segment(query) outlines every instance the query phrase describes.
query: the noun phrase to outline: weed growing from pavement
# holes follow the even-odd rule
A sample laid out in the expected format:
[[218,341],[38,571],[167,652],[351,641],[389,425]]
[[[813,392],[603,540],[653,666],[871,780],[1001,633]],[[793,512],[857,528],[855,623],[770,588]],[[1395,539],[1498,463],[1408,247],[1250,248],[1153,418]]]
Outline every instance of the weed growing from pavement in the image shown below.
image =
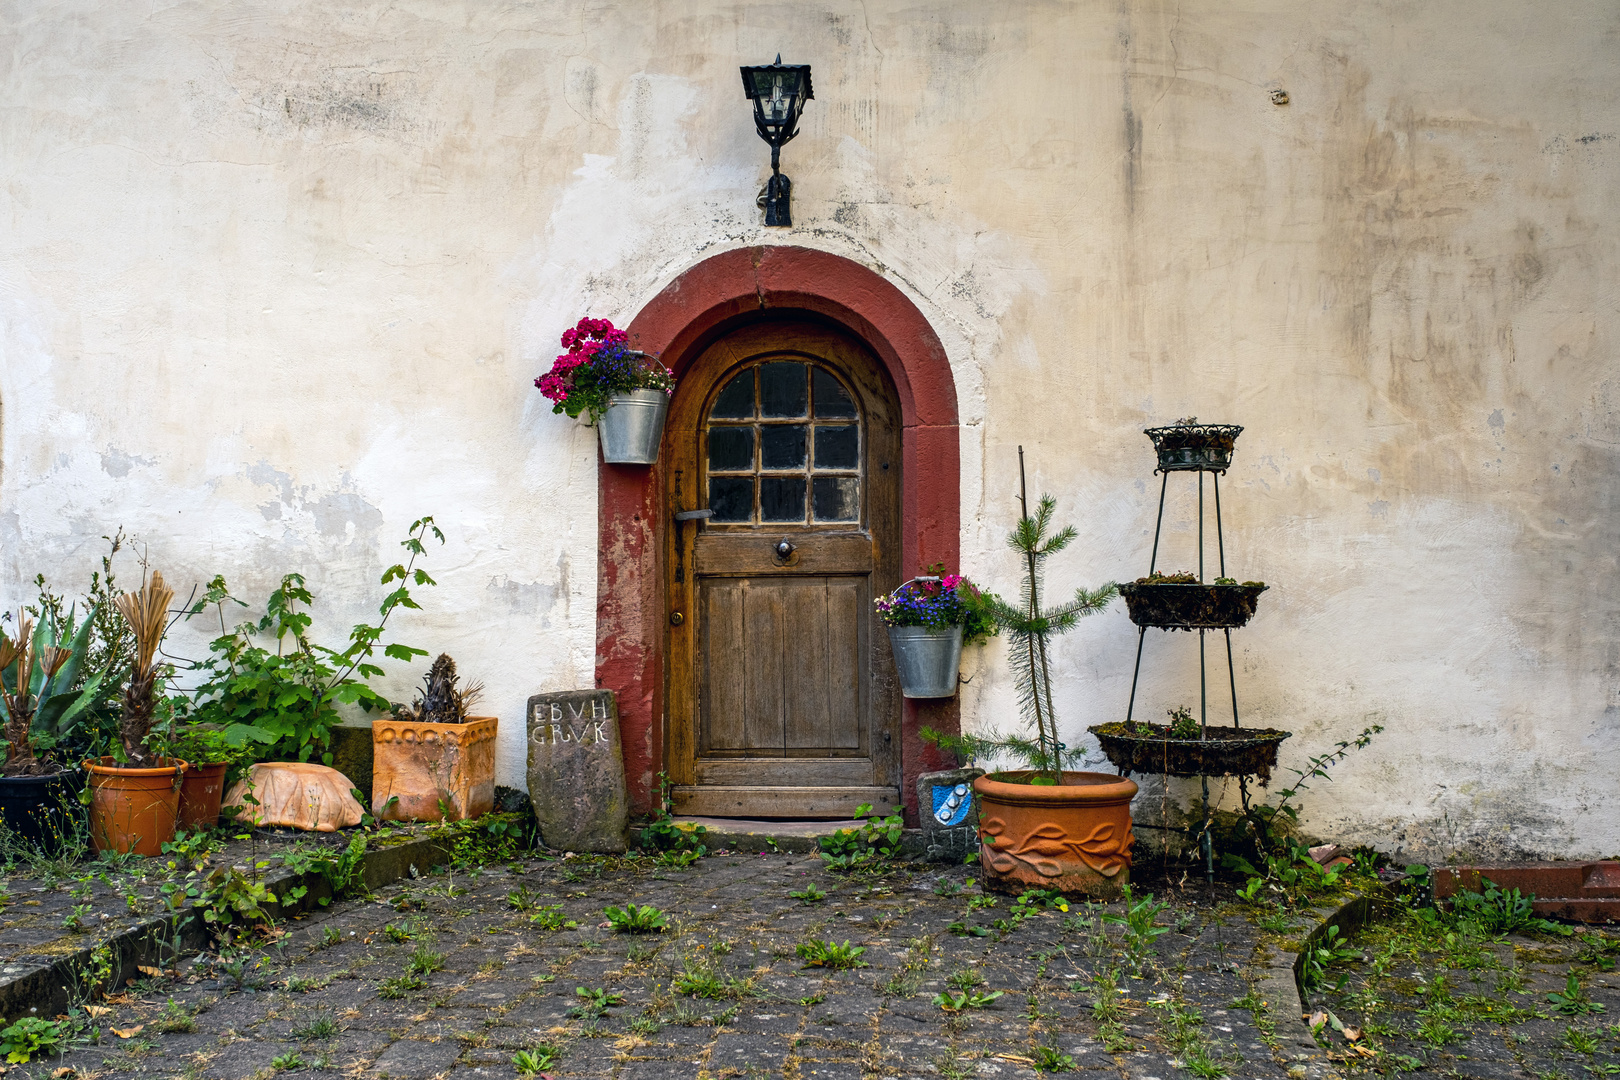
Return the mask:
[[817,966],[841,970],[859,967],[869,967],[868,963],[859,959],[866,950],[864,946],[852,946],[847,940],[841,944],[817,939],[812,939],[797,946],[796,951],[807,967]]

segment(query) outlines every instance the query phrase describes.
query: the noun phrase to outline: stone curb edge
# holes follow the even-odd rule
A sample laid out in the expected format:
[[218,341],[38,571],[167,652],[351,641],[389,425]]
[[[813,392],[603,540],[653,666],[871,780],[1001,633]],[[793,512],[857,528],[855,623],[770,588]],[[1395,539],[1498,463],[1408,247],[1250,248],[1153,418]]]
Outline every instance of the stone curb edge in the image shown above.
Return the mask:
[[[93,954],[104,947],[110,950],[111,971],[107,984],[108,990],[122,986],[126,978],[138,976],[138,966],[158,967],[173,963],[182,955],[199,951],[207,944],[211,934],[191,904],[177,911],[144,919],[98,943],[44,963],[7,965],[0,972],[0,1017],[8,1021],[30,1015],[49,1018],[66,1010],[73,990],[81,986],[93,964]],[[376,889],[450,861],[449,846],[429,837],[420,837],[365,852],[360,872],[365,888]],[[265,905],[266,911],[279,920],[321,908],[321,900],[331,900],[334,894],[328,881],[317,871],[296,873],[280,869],[268,871],[262,881],[281,897],[301,885],[308,891],[292,903]]]
[[[1338,927],[1341,935],[1348,935],[1372,922],[1383,902],[1373,896],[1358,894],[1337,907],[1316,909],[1317,923],[1301,940],[1299,953],[1279,952],[1267,962],[1255,986],[1263,1000],[1271,1004],[1272,1015],[1277,1018],[1276,1037],[1288,1059],[1305,1063],[1321,1053],[1306,1020],[1310,1010],[1310,1000],[1302,985],[1305,949],[1325,938],[1330,927]],[[1286,1002],[1297,1002],[1298,1008],[1290,1018],[1283,1007]],[[1336,1070],[1321,1075],[1338,1075]]]

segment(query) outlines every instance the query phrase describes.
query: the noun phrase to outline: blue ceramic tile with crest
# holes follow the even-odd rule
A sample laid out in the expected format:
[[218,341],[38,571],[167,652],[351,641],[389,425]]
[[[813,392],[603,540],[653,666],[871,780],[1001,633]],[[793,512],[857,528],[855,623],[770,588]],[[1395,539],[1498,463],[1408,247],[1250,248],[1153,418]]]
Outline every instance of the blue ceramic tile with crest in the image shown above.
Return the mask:
[[955,826],[965,821],[972,808],[972,792],[968,783],[954,785],[936,785],[932,787],[933,816],[941,826]]

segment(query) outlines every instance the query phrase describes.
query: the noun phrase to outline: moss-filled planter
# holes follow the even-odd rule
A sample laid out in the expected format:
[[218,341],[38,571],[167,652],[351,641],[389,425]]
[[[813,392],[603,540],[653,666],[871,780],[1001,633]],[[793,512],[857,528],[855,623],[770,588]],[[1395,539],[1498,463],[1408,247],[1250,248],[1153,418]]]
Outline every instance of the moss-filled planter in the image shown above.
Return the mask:
[[1144,430],[1152,441],[1158,460],[1158,471],[1212,471],[1224,473],[1230,465],[1237,435],[1244,429],[1238,425],[1204,424],[1177,424]]
[[1135,625],[1173,630],[1216,629],[1242,627],[1256,612],[1258,596],[1269,587],[1263,584],[1215,584],[1143,583],[1120,584],[1119,591],[1126,601],[1130,619]]
[[1277,760],[1278,746],[1292,733],[1275,729],[1207,728],[1204,739],[1171,739],[1168,726],[1136,722],[1134,732],[1123,721],[1089,727],[1089,731],[1096,735],[1107,758],[1124,775],[1139,773],[1165,774],[1178,777],[1256,775],[1262,785],[1268,783]]

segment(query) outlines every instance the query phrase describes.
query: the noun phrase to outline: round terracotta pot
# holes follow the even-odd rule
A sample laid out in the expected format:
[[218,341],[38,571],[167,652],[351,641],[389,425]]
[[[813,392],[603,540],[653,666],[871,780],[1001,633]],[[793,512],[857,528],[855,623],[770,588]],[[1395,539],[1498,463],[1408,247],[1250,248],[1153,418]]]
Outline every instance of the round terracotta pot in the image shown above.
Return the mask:
[[187,764],[182,779],[175,829],[192,831],[215,826],[220,816],[224,776],[227,769],[227,762],[199,765]]
[[92,796],[90,811],[91,841],[98,852],[107,850],[153,857],[161,855],[161,845],[173,839],[176,827],[182,775],[186,762],[170,759],[158,759],[165,764],[148,768],[119,767],[111,756],[84,763],[89,773]]
[[1027,782],[1031,772],[1008,772],[981,776],[972,784],[978,800],[981,859],[986,887],[1017,895],[1031,888],[1057,889],[1063,892],[1112,899],[1129,882],[1130,850],[1134,840],[1129,806],[1139,787],[1134,781],[1116,775],[1086,772],[1065,772],[1062,785],[1032,785]]

